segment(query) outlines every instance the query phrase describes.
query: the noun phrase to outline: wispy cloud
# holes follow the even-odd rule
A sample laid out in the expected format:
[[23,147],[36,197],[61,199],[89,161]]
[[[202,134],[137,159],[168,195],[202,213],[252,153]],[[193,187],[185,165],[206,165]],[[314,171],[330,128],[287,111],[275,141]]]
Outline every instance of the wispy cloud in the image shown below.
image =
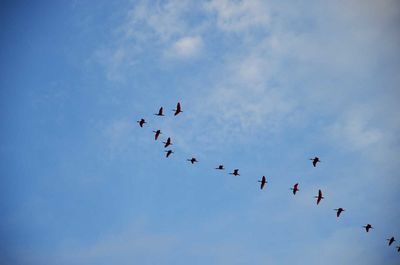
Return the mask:
[[268,7],[266,1],[257,0],[249,1],[240,1],[218,0],[213,0],[205,3],[205,9],[211,12],[216,14],[216,24],[218,28],[224,31],[231,32],[241,32],[254,29],[265,27],[269,26],[270,19],[270,15]]
[[[149,45],[151,52],[167,55],[172,59],[185,59],[218,54],[207,62],[209,71],[203,71],[201,77],[190,84],[194,87],[182,90],[184,114],[174,126],[164,124],[167,131],[178,139],[174,147],[181,148],[186,152],[204,152],[211,148],[218,149],[226,143],[242,144],[255,141],[263,137],[263,144],[277,135],[284,137],[291,134],[306,135],[301,152],[305,153],[310,148],[321,150],[332,149],[355,160],[354,164],[346,167],[348,174],[371,172],[362,178],[348,182],[346,176],[325,177],[318,185],[335,189],[337,197],[350,197],[359,202],[367,200],[368,196],[364,194],[355,194],[361,184],[366,189],[371,189],[366,182],[358,185],[357,181],[377,181],[379,171],[373,166],[365,166],[366,162],[375,161],[377,169],[397,169],[397,162],[393,158],[399,154],[398,135],[400,122],[390,114],[398,112],[399,106],[385,94],[395,95],[398,76],[393,74],[398,66],[390,56],[397,54],[399,39],[395,25],[399,18],[398,5],[393,1],[384,1],[381,5],[374,2],[354,1],[307,5],[300,3],[293,6],[274,1],[222,1],[213,0],[204,4],[199,17],[201,27],[193,26],[187,19],[192,1],[170,1],[153,6],[143,1],[130,11],[129,22],[123,25],[126,38],[123,43],[138,42],[140,47]],[[332,257],[349,247],[356,247],[356,241],[345,244],[353,230],[349,229],[330,236],[321,245],[320,249],[326,257]],[[341,261],[345,264],[349,264],[367,252],[357,247],[352,254],[347,252]],[[299,250],[308,252],[307,260],[312,264],[321,262],[309,248],[314,245],[310,242]],[[379,176],[380,188],[390,183],[395,187],[399,183],[391,176]],[[332,174],[343,173],[342,169],[329,168]],[[371,203],[374,211],[379,212],[377,204]],[[378,260],[381,255],[371,255],[371,259]],[[148,31],[141,32],[140,26],[148,27]],[[305,188],[303,192],[310,193],[315,191]],[[164,65],[164,60],[158,60],[157,64]],[[150,52],[144,49],[139,52]]]
[[[192,1],[171,1],[152,3],[142,1],[134,5],[128,13],[126,20],[118,30],[120,34],[117,48],[101,54],[105,56],[110,79],[122,79],[124,74],[121,68],[129,67],[133,53],[139,54],[147,51],[143,48],[151,42],[152,53],[163,54],[168,58],[185,59],[194,58],[210,52],[204,48],[205,36],[213,32],[223,31],[236,37],[234,47],[225,46],[219,55],[223,62],[212,79],[206,80],[201,96],[189,103],[195,108],[197,119],[207,122],[207,126],[199,125],[200,128],[206,128],[210,131],[230,132],[231,137],[239,136],[248,131],[266,131],[271,133],[295,124],[305,127],[318,113],[344,117],[341,110],[351,97],[374,91],[371,87],[363,89],[351,86],[359,86],[361,76],[372,73],[380,45],[388,46],[393,52],[394,48],[385,38],[399,39],[386,34],[381,36],[375,35],[382,29],[390,30],[396,15],[393,1],[387,1],[378,7],[379,14],[371,15],[375,5],[365,5],[358,1],[352,1],[348,5],[364,7],[347,9],[344,3],[332,4],[328,13],[323,13],[324,6],[318,4],[308,11],[301,5],[290,6],[274,2],[213,0],[203,5],[203,9],[197,9],[201,14],[199,21],[200,26],[194,26],[188,19],[194,6],[199,7]],[[357,149],[360,145],[379,140],[383,129],[370,127],[369,132],[363,131],[363,121],[351,120],[349,116],[346,120],[332,119],[333,123],[326,126],[336,138],[347,135],[348,143]],[[349,83],[340,82],[340,75],[352,75]],[[350,134],[360,136],[357,141],[350,140]],[[382,16],[389,9],[389,17]],[[294,11],[301,9],[301,15]],[[131,44],[137,48],[130,49]],[[206,111],[201,107],[208,106]],[[346,23],[353,27],[345,27]],[[214,123],[215,129],[211,128]]]
[[167,50],[166,55],[167,57],[172,58],[180,58],[185,59],[194,58],[198,56],[200,54],[203,47],[203,42],[201,37],[200,36],[196,36],[194,37],[183,37],[174,42],[171,47]]

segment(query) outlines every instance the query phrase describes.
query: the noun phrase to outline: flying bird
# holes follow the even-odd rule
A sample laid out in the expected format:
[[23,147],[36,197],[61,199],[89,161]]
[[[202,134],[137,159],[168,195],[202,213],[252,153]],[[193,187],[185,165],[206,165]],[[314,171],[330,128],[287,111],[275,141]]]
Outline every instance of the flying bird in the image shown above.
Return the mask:
[[396,241],[394,238],[395,237],[392,237],[389,239],[386,240],[389,241],[388,245],[390,246],[392,243]]
[[222,165],[220,165],[216,168],[214,169],[220,170],[224,170],[224,166]]
[[316,199],[317,197],[317,206],[321,200],[321,199],[325,199],[324,198],[322,195],[322,193],[320,189],[319,188],[318,196],[315,196]]
[[191,159],[187,159],[187,161],[190,161],[193,165],[195,162],[199,162],[198,161],[196,158],[192,157]]
[[292,190],[294,195],[295,195],[297,191],[299,191],[298,187],[298,183],[294,184],[293,188],[290,189]]
[[163,107],[159,107],[161,108],[159,109],[158,113],[157,113],[153,115],[160,116],[165,116],[163,113]]
[[334,209],[337,213],[336,214],[338,218],[342,212],[345,211],[344,209],[340,207],[341,208]]
[[231,173],[228,173],[235,176],[240,176],[239,172],[238,174],[239,169],[233,169],[235,170]]
[[179,113],[183,112],[181,109],[181,107],[180,102],[178,102],[176,107],[177,108],[172,111],[175,111],[174,116],[178,115]]
[[367,224],[366,226],[362,226],[366,229],[366,232],[369,232],[370,229],[374,229],[373,228],[371,224]]
[[175,153],[171,150],[166,150],[168,151],[164,151],[166,152],[166,156],[167,158],[173,153]]
[[396,246],[398,252],[400,252],[400,246]]
[[172,145],[171,140],[171,139],[172,138],[168,137],[166,142],[162,142],[165,144],[164,147],[165,148],[166,148],[170,145]]
[[138,121],[136,122],[140,124],[138,125],[141,127],[144,127],[142,126],[146,123],[145,119],[141,118],[143,119],[141,119]]
[[261,183],[260,186],[261,191],[267,182],[268,183],[266,180],[266,178],[264,175],[261,180],[259,180],[257,181]]
[[156,141],[161,133],[161,130],[156,130],[158,131],[153,131],[155,134],[155,139]]
[[317,164],[319,162],[321,162],[319,158],[317,157],[313,157],[315,158],[310,158],[311,161],[312,159],[312,163],[315,168]]

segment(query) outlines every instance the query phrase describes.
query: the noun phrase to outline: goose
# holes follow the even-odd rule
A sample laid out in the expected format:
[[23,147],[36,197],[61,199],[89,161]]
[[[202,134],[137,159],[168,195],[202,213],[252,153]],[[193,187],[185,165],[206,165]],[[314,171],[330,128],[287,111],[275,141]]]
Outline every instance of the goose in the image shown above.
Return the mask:
[[164,147],[165,148],[166,148],[171,145],[172,145],[171,140],[171,139],[172,138],[168,137],[166,142],[162,142],[165,144]]
[[317,157],[313,157],[315,158],[310,158],[311,161],[312,159],[312,163],[315,168],[317,164],[319,162],[321,162],[319,158]]
[[142,126],[146,123],[145,119],[141,118],[143,119],[141,119],[138,121],[136,122],[140,124],[138,125],[141,127],[144,127]]
[[238,174],[239,169],[233,169],[235,170],[231,173],[228,173],[235,176],[240,176],[239,172]]
[[366,226],[362,226],[366,229],[366,232],[369,232],[370,229],[374,229],[373,228],[371,224],[367,224]]
[[260,186],[261,191],[267,182],[268,183],[266,180],[266,178],[264,175],[261,180],[259,180],[257,181],[261,183]]
[[336,214],[338,218],[342,212],[345,211],[344,209],[340,207],[341,208],[333,209],[338,212]]
[[199,162],[198,161],[196,158],[192,157],[191,159],[187,159],[187,161],[190,161],[193,165],[195,162]]
[[178,115],[179,113],[183,112],[181,109],[181,107],[180,102],[178,102],[176,107],[177,108],[172,111],[175,111],[174,116]]
[[295,195],[297,191],[299,191],[298,187],[298,183],[294,184],[293,188],[290,189],[292,190],[294,195]]
[[315,196],[316,199],[317,197],[317,206],[319,204],[322,199],[324,199],[324,196],[323,198],[322,193],[320,189],[319,188],[318,196]]
[[166,156],[167,158],[173,153],[175,153],[171,150],[166,150],[168,151],[164,151],[166,152]]
[[389,241],[388,245],[390,246],[392,243],[396,241],[394,238],[395,237],[392,237],[389,239],[386,240]]
[[153,131],[155,134],[155,139],[156,141],[161,133],[161,130],[156,130],[158,131]]
[[160,116],[165,116],[163,113],[163,107],[159,107],[161,108],[159,109],[158,113],[157,113],[153,115]]

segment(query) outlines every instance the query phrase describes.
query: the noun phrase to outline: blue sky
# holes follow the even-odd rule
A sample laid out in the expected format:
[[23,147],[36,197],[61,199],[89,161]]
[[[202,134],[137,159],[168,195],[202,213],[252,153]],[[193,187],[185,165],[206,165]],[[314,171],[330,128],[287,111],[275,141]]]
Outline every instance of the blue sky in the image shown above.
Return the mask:
[[[393,236],[400,240],[398,201],[400,140],[399,96],[400,70],[399,2],[390,0],[311,1],[239,1],[217,0],[205,1],[171,0],[164,1],[4,1],[0,6],[0,46],[1,140],[0,259],[2,264],[77,264],[399,264],[400,257],[393,246],[388,248],[386,238]],[[175,153],[167,160],[161,142],[154,142],[153,129],[162,129],[162,139],[171,136]],[[174,117],[171,110],[181,101],[184,113]],[[314,198],[320,188],[326,198],[317,207]],[[322,161],[317,168],[312,168],[309,158],[318,155]],[[264,174],[269,182],[261,192],[258,181]],[[289,189],[297,181],[301,190],[294,197]],[[343,207],[347,210],[337,220],[333,208]],[[154,116],[161,105],[168,115],[161,118]],[[242,176],[236,178],[226,173],[238,167]],[[369,222],[376,228],[368,234],[361,227]],[[149,121],[143,129],[135,122],[142,117]],[[196,156],[200,162],[193,166],[185,159]],[[212,168],[224,163],[227,171],[219,172]]]

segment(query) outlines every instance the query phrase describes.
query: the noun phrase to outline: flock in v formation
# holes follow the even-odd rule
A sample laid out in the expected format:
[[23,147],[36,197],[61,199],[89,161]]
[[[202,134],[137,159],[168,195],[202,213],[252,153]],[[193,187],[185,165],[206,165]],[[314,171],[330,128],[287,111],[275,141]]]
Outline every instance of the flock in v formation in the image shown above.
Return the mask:
[[[319,188],[318,195],[315,196],[317,205],[324,199],[322,191]],[[180,102],[178,102],[175,109],[173,109],[174,115],[175,116],[183,112],[181,108]],[[260,189],[262,190],[268,182],[265,176],[262,176],[261,180],[257,180],[260,182]],[[317,167],[317,163],[321,162],[318,156],[310,159],[312,162],[313,167]],[[299,183],[295,183],[291,189],[294,196],[299,190]],[[168,137],[164,143],[164,148],[167,148],[172,145],[171,137]],[[339,218],[341,214],[346,209],[340,207],[335,209],[337,218]],[[154,139],[157,141],[159,137],[162,133],[160,129],[154,130]],[[141,128],[147,123],[144,118],[139,119],[137,122]],[[368,223],[367,225],[362,226],[367,233],[372,229],[373,229],[372,225]],[[240,176],[239,169],[232,169],[234,170],[228,174],[235,176]],[[389,241],[388,242],[388,246],[390,246],[396,241],[393,236],[385,240]],[[160,116],[165,116],[163,110],[161,106],[158,112],[153,115]],[[186,159],[192,164],[196,163],[199,161],[194,157]],[[174,153],[171,149],[167,149],[169,150],[165,150],[166,156],[167,158]],[[219,170],[225,170],[224,165],[219,165],[214,169]],[[397,251],[400,252],[400,246],[396,246]]]

